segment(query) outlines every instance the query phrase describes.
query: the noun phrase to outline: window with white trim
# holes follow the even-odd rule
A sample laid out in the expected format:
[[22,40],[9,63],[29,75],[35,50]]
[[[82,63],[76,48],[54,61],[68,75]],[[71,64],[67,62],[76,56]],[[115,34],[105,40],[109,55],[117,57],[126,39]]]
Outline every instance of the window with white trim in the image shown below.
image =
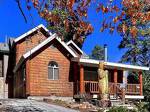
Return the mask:
[[49,61],[48,68],[48,79],[56,80],[59,79],[59,69],[58,65],[55,61],[51,61],[50,63]]

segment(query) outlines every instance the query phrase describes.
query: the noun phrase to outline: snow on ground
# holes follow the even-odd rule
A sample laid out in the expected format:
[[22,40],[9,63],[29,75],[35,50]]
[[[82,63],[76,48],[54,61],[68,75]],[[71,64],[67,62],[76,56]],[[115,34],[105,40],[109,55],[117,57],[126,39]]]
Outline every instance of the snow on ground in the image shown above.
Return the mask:
[[2,101],[2,105],[0,105],[0,112],[79,112],[75,110],[74,110],[59,106],[45,103],[43,102],[39,102],[34,100],[22,99],[9,99],[5,100],[0,100],[1,103]]

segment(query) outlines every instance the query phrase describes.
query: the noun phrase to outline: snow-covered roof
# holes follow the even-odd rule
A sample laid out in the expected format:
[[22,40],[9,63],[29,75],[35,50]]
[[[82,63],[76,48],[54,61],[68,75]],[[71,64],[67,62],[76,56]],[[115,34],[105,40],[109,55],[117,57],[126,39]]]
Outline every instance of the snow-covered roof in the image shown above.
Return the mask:
[[[104,63],[107,69],[108,68],[112,68],[121,69],[136,70],[149,70],[149,67],[139,66],[124,64],[120,63],[108,62],[104,62]],[[91,59],[87,59],[81,58],[77,59],[79,58],[75,58],[71,61],[76,61],[83,64],[83,65],[90,66],[94,66],[98,67],[99,63],[102,62],[103,62],[103,61]]]
[[51,36],[51,34],[47,28],[42,24],[41,24],[36,27],[30,30],[22,35],[18,37],[14,40],[15,43],[23,39],[27,36],[31,34],[41,28],[45,30],[45,32],[48,32]]
[[83,51],[71,40],[68,42],[67,43],[68,47],[71,43],[82,55],[83,53]]

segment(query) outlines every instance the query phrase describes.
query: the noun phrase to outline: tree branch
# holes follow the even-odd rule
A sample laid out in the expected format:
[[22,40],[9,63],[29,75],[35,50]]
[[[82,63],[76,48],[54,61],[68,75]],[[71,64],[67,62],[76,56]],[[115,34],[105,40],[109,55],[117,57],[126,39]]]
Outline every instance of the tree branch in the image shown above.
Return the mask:
[[26,23],[27,23],[27,19],[22,9],[20,4],[20,0],[15,0],[17,3],[19,10],[20,10],[23,17]]

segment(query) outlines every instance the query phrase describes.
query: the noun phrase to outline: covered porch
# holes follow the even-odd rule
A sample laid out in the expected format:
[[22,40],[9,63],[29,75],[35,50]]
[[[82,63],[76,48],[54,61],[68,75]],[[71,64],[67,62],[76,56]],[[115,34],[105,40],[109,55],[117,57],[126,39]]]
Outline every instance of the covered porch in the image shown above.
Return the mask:
[[[142,74],[142,70],[149,70],[149,68],[145,67],[135,66],[131,65],[127,65],[118,63],[104,62],[105,64],[105,69],[108,70],[109,86],[109,94],[110,98],[114,96],[121,99],[142,99],[144,98],[143,93],[143,87]],[[77,92],[76,94],[81,94],[79,95],[86,94],[90,94],[92,95],[99,94],[98,79],[98,73],[97,73],[99,61],[90,59],[80,59],[78,64],[79,68],[79,76],[76,72],[75,79],[76,79],[75,81],[77,89],[76,88]],[[136,82],[132,82],[132,78],[128,77],[129,71],[138,72],[138,74],[133,74],[135,75],[139,78],[138,79]],[[128,80],[130,79],[131,81]],[[77,77],[78,75],[78,79]]]

